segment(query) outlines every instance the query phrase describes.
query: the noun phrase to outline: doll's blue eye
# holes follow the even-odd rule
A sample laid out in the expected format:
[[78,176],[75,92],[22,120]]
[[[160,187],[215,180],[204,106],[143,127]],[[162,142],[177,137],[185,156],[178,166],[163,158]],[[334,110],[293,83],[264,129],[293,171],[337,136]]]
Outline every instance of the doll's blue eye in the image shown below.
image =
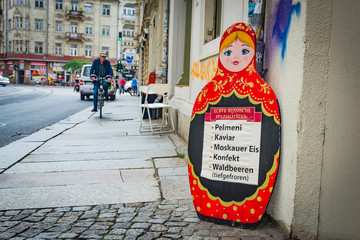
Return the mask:
[[242,55],[245,55],[249,53],[249,50],[245,49],[242,50]]
[[232,53],[232,51],[230,50],[226,51],[225,54],[226,56],[230,56]]

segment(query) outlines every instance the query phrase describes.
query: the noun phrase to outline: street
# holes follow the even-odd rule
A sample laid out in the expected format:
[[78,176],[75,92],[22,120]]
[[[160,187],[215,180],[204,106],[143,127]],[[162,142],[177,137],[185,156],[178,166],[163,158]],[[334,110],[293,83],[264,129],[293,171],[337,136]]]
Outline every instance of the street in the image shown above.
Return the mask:
[[63,87],[14,85],[8,85],[10,86],[0,88],[0,148],[12,142],[29,135],[38,130],[61,120],[81,110],[91,106],[92,102],[91,100],[81,101],[78,92],[74,92],[72,87]]

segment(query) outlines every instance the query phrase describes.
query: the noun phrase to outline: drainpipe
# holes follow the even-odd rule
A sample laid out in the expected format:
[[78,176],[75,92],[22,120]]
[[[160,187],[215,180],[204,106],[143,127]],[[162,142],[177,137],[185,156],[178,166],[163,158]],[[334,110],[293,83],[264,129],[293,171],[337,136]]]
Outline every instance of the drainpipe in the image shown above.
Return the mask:
[[169,25],[168,27],[169,19],[169,0],[165,0],[164,3],[164,16],[163,43],[163,49],[165,49],[164,53],[163,51],[162,70],[162,83],[164,84],[168,82],[167,75],[168,77],[168,49],[169,33],[168,35],[169,29]]
[[121,1],[118,2],[117,15],[117,25],[116,40],[117,38],[116,43],[116,62],[118,62],[118,50],[119,46],[118,48],[119,42],[118,36],[119,32],[119,19],[120,21],[119,17],[120,7]]

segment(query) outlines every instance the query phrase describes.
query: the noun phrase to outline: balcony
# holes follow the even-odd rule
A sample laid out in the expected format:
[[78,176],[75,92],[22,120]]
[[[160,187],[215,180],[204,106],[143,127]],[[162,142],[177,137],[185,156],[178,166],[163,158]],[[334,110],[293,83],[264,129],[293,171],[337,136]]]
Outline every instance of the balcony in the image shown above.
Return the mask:
[[72,10],[68,10],[70,11],[67,11],[66,16],[67,19],[71,19],[69,18],[75,19],[84,20],[84,16],[83,11]]
[[66,32],[66,41],[73,40],[75,40],[83,42],[84,40],[83,33],[76,33]]

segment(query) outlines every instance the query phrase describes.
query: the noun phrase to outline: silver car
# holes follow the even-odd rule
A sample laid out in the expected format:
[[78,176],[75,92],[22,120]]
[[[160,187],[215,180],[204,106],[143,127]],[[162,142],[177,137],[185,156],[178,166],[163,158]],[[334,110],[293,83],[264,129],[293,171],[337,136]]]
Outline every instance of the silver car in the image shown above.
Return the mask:
[[9,79],[0,75],[0,85],[2,85],[4,87],[9,84],[10,84],[10,83]]

